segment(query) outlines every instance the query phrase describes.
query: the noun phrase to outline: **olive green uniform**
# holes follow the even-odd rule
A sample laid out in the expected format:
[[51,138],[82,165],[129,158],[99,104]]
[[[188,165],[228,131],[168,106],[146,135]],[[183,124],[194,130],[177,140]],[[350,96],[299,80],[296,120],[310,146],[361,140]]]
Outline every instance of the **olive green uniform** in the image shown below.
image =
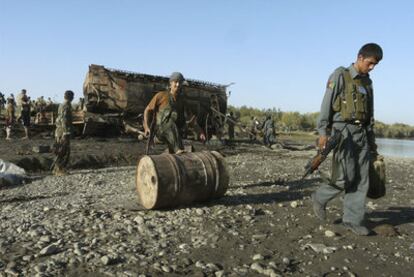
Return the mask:
[[71,103],[66,100],[63,104],[59,105],[58,111],[58,115],[56,120],[55,141],[55,147],[56,160],[53,169],[54,173],[64,172],[66,168],[69,161],[70,153],[70,137],[72,130],[72,110]]
[[275,128],[273,120],[270,118],[268,118],[263,124],[263,143],[267,146],[271,146],[271,145],[276,143],[275,130]]
[[234,140],[235,134],[235,125],[236,119],[235,117],[231,115],[227,115],[226,120],[226,121],[228,128],[228,132],[229,140]]
[[342,133],[342,137],[338,146],[334,151],[333,159],[331,184],[322,184],[315,193],[315,199],[324,206],[341,192],[341,187],[345,192],[343,207],[343,222],[350,223],[356,225],[361,225],[365,214],[365,204],[366,196],[369,185],[369,167],[370,153],[376,153],[376,147],[373,129],[373,93],[372,82],[368,75],[360,75],[352,64],[348,68],[340,67],[330,76],[324,98],[321,107],[320,115],[317,124],[318,133],[322,136],[329,135],[329,131]]
[[179,129],[177,125],[179,122],[178,105],[181,103],[176,103],[180,100],[175,101],[170,93],[168,93],[168,104],[161,108],[157,113],[156,119],[157,125],[157,130],[156,134],[158,139],[166,143],[168,147],[170,153],[175,153],[179,150],[184,149],[182,138]]

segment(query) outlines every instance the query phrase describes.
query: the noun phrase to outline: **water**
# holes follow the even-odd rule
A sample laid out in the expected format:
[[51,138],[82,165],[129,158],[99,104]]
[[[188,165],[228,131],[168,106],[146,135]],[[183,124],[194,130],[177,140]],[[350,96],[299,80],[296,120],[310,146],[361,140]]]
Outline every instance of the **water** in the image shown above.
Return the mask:
[[377,137],[376,142],[378,146],[378,153],[385,156],[401,157],[405,157],[414,158],[414,140],[408,140],[388,139],[378,138]]

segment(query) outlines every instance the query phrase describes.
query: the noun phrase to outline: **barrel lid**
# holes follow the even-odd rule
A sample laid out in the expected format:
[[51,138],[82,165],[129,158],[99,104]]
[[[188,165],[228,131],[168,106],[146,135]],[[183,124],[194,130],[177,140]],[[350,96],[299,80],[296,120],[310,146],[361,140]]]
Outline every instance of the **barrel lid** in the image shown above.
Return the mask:
[[137,167],[136,178],[136,182],[137,192],[140,199],[140,202],[143,207],[147,209],[151,209],[155,207],[157,199],[158,189],[158,177],[155,164],[150,156],[143,156],[139,162]]

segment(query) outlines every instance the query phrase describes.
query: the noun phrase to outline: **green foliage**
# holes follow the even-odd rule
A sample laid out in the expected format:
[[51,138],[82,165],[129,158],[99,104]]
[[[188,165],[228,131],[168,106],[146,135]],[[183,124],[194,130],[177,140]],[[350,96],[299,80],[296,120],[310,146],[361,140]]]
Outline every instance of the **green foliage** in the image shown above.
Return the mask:
[[[298,112],[283,112],[280,108],[264,109],[260,109],[244,106],[239,107],[229,106],[228,108],[228,112],[232,111],[237,119],[245,126],[249,126],[251,122],[251,118],[254,117],[262,123],[267,115],[271,115],[276,125],[277,131],[313,131],[316,127],[316,122],[319,114],[318,112],[302,114]],[[414,127],[405,124],[399,123],[388,125],[379,121],[375,122],[375,132],[377,137],[392,138],[414,138]]]

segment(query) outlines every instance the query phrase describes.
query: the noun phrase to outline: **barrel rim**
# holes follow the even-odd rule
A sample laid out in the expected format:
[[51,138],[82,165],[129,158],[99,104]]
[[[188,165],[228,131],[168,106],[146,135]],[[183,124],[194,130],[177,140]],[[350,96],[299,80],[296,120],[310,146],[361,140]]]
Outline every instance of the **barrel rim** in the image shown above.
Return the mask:
[[[140,203],[144,208],[148,209],[152,209],[157,206],[157,201],[158,197],[156,193],[152,193],[151,195],[146,190],[145,192],[142,190],[147,184],[143,182],[143,181],[138,175],[140,171],[140,166],[142,167],[145,161],[146,165],[150,165],[156,174],[154,174],[155,181],[151,182],[153,183],[153,187],[151,191],[156,192],[158,191],[158,182],[159,184],[158,176],[158,172],[153,159],[150,156],[146,155],[141,158],[137,166],[136,173],[136,187],[140,202]],[[146,196],[152,196],[150,197],[143,197],[144,195]]]

